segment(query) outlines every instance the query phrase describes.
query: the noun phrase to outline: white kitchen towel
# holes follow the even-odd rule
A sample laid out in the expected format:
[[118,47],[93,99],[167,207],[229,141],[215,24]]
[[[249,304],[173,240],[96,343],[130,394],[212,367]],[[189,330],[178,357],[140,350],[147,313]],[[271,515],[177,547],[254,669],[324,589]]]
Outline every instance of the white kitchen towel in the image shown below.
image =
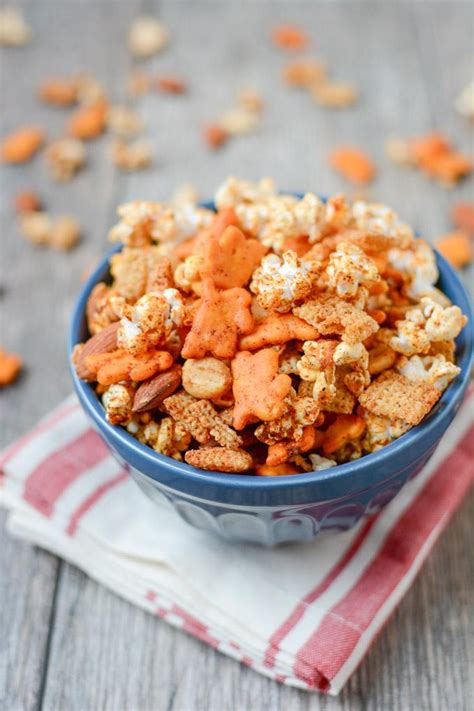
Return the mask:
[[166,507],[159,508],[142,493],[91,428],[74,396],[65,402],[0,456],[0,500],[9,510],[7,526],[12,535],[38,545],[67,560],[116,593],[267,676],[290,685],[337,694],[363,658],[377,634],[411,584],[444,527],[473,481],[474,430],[471,392],[429,463],[382,512],[344,533],[323,532],[313,543],[269,549],[245,544],[230,544],[188,526]]

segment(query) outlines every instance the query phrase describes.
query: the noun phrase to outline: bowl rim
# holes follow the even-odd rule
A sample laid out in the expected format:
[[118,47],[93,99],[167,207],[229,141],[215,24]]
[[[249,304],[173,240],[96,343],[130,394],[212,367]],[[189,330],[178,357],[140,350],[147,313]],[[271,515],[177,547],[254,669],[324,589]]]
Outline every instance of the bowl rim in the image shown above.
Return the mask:
[[[81,342],[80,337],[88,297],[95,284],[102,280],[109,268],[109,258],[124,247],[121,243],[106,253],[82,287],[74,308],[68,337],[68,363],[75,388],[83,405],[100,428],[107,434],[107,438],[132,452],[139,459],[144,459],[153,467],[163,467],[195,484],[207,484],[219,488],[236,488],[244,490],[259,490],[266,493],[291,487],[295,489],[313,484],[339,482],[361,472],[369,465],[380,465],[381,469],[387,460],[416,445],[417,441],[433,434],[443,418],[449,422],[467,387],[473,362],[474,327],[472,310],[469,295],[454,268],[432,247],[435,253],[440,276],[450,281],[457,298],[452,302],[461,306],[463,312],[468,318],[464,334],[466,345],[458,364],[462,372],[450,384],[433,409],[422,422],[397,439],[377,451],[364,455],[358,459],[323,470],[276,476],[261,476],[249,474],[235,474],[203,470],[158,453],[140,442],[123,428],[112,425],[106,420],[103,407],[90,384],[79,379],[72,364],[71,356],[75,345]],[[203,206],[213,208],[213,202],[201,202]]]

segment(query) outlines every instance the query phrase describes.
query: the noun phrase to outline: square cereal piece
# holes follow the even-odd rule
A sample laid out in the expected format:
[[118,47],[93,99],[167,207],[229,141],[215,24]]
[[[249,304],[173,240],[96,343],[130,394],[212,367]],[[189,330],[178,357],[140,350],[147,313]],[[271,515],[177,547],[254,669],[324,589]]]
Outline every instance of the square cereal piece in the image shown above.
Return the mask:
[[413,381],[391,370],[383,373],[360,395],[359,402],[367,410],[375,415],[393,418],[395,414],[398,419],[413,425],[417,425],[430,411],[441,395],[441,392],[434,387],[420,381]]
[[293,310],[295,314],[316,328],[322,336],[339,334],[346,343],[355,344],[365,340],[380,328],[374,319],[362,310],[336,296],[325,294],[320,294],[314,299],[303,304]]

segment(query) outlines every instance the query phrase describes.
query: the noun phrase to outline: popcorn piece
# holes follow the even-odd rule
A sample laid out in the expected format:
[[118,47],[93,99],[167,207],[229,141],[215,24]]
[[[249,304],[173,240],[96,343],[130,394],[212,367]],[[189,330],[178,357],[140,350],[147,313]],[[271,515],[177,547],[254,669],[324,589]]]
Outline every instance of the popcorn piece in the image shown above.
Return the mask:
[[86,158],[86,151],[83,142],[74,138],[63,138],[52,143],[46,148],[45,156],[51,171],[53,178],[59,181],[64,182],[71,180],[74,176],[84,165]]
[[326,79],[315,83],[311,87],[311,92],[314,99],[318,105],[329,108],[344,109],[349,107],[356,103],[358,99],[358,90],[354,85],[348,82],[337,82]]
[[254,239],[247,239],[240,229],[230,224],[222,234],[206,241],[203,248],[203,261],[201,269],[202,278],[211,277],[218,288],[226,289],[234,287],[243,287],[248,283],[254,269],[259,263],[266,250],[260,242]]
[[129,137],[141,132],[144,128],[144,123],[140,116],[132,109],[125,105],[111,105],[107,114],[107,127],[114,133],[123,137]]
[[397,412],[397,418],[411,425],[417,425],[430,411],[441,395],[439,389],[420,381],[413,381],[393,371],[385,371],[375,380],[359,398],[360,404],[367,410],[376,415],[391,418]]
[[310,454],[309,457],[312,467],[312,471],[322,471],[333,467],[337,465],[336,461],[332,459],[324,457],[318,454]]
[[250,111],[242,107],[235,107],[227,111],[219,118],[218,123],[224,132],[228,136],[245,134],[251,132],[257,127],[259,119],[254,111]]
[[31,30],[26,21],[20,9],[16,7],[0,7],[0,45],[16,47],[25,46],[31,42],[32,35]]
[[233,360],[231,366],[233,378],[233,391],[235,403],[233,422],[236,430],[242,429],[256,417],[266,422],[281,417],[285,407],[284,400],[291,389],[291,378],[286,375],[279,373],[278,353],[271,348],[261,350],[254,354],[247,351],[239,352]]
[[148,292],[143,296],[132,306],[125,304],[120,311],[122,317],[118,335],[118,344],[133,354],[138,354],[152,347],[165,342],[175,328],[182,325],[184,317],[184,302],[180,293],[175,289],[167,289],[162,292]]
[[398,248],[393,248],[388,252],[390,265],[407,277],[410,282],[407,292],[410,297],[416,299],[427,294],[431,294],[439,276],[434,253],[430,246],[422,240],[418,239],[411,245],[410,249]]
[[375,263],[357,246],[348,242],[340,242],[336,250],[331,254],[326,271],[329,278],[328,285],[336,290],[339,297],[346,298],[350,298],[356,295],[361,284],[366,281],[379,281],[380,277]]
[[22,234],[26,239],[34,244],[42,246],[49,244],[52,226],[52,222],[50,217],[46,212],[38,211],[25,213],[21,218],[20,223],[20,229]]
[[128,143],[118,138],[112,145],[111,153],[112,159],[116,166],[120,169],[127,172],[139,170],[147,168],[152,164],[153,158],[153,152],[150,142],[143,140],[139,140]]
[[128,37],[128,45],[131,52],[136,58],[141,59],[150,57],[162,50],[168,44],[169,38],[168,31],[164,25],[154,18],[150,16],[140,16],[135,19],[131,25]]
[[392,137],[387,140],[385,146],[385,150],[388,157],[395,163],[399,165],[412,165],[412,156],[410,151],[409,142],[403,139]]
[[363,445],[364,450],[370,452],[374,451],[396,439],[411,429],[411,425],[399,419],[379,416],[364,410],[363,415],[366,426],[366,430]]
[[157,452],[181,461],[182,457],[181,452],[186,451],[191,443],[191,436],[181,423],[177,422],[171,417],[165,417],[159,422],[152,421],[145,426],[141,439],[144,443],[148,444]]
[[240,348],[244,350],[255,350],[268,345],[273,345],[282,344],[294,339],[303,340],[308,340],[316,338],[318,334],[315,328],[301,319],[291,314],[271,314],[258,324],[254,330],[248,335],[244,336],[240,339]]
[[472,120],[474,119],[474,81],[466,85],[458,97],[455,104],[456,109],[460,115]]
[[365,153],[358,149],[344,146],[333,150],[330,155],[329,160],[330,166],[349,181],[357,185],[361,185],[366,184],[372,181],[375,175],[375,167],[372,161]]
[[187,292],[195,291],[195,293],[199,293],[201,289],[201,272],[204,266],[204,259],[202,255],[192,254],[176,267],[174,274],[174,279],[177,286],[184,291]]
[[132,407],[134,392],[133,388],[127,385],[117,383],[109,386],[102,396],[102,400],[106,413],[107,420],[113,425],[124,424],[128,423],[132,417]]
[[59,216],[54,219],[49,239],[49,245],[55,249],[67,251],[76,246],[80,238],[80,225],[76,218],[71,216]]
[[44,132],[38,126],[28,126],[18,129],[4,138],[0,147],[1,157],[4,163],[18,164],[27,162],[33,158],[44,142],[45,136]]
[[379,329],[377,322],[367,314],[346,301],[330,295],[322,294],[315,299],[308,301],[301,306],[295,308],[294,312],[300,317],[315,327],[321,335],[341,335],[342,340],[350,344],[354,344],[365,340]]
[[74,247],[80,239],[80,227],[78,221],[73,216],[59,216],[52,219],[47,213],[41,212],[31,212],[22,216],[20,224],[20,228],[24,237],[35,244],[42,246],[49,246],[61,250],[68,250]]
[[263,244],[274,249],[279,252],[283,251],[283,245],[287,239],[307,235],[312,239],[316,239],[320,235],[319,223],[325,211],[322,201],[316,196],[311,193],[306,194],[301,201],[290,195],[276,195],[273,181],[264,179],[258,183],[251,183],[233,178],[229,178],[218,190],[215,197],[215,201],[218,208],[233,207],[243,229],[261,240]]
[[300,260],[294,251],[287,251],[280,257],[274,253],[263,258],[261,266],[254,272],[250,286],[251,291],[257,295],[257,301],[264,309],[288,312],[297,303],[302,301],[310,292],[313,286],[313,276],[316,271],[317,266],[315,262],[310,263]]
[[[282,440],[288,440],[287,444],[295,444],[300,442],[304,434],[305,428],[316,423],[320,416],[320,410],[314,399],[310,397],[298,397],[295,392],[291,391],[289,396],[285,399],[285,408],[282,414],[279,418],[261,424],[255,430],[255,437],[260,441],[270,445],[276,444]],[[299,447],[295,447],[295,453]]]
[[237,349],[238,335],[250,332],[253,327],[253,320],[249,309],[251,300],[250,294],[239,287],[218,292],[211,278],[205,278],[202,283],[202,299],[194,318],[190,333],[186,337],[182,353],[183,358],[203,358],[208,352],[217,358],[233,358]]
[[457,306],[450,306],[445,308],[428,297],[423,297],[420,302],[423,310],[423,316],[426,318],[425,331],[429,339],[433,341],[451,340],[456,338],[467,322],[467,317],[462,314],[461,309]]
[[415,355],[409,358],[401,357],[396,365],[396,370],[401,374],[410,380],[417,381],[423,381],[443,392],[449,384],[462,370],[447,359],[443,355],[427,356],[422,357]]
[[0,347],[0,387],[4,387],[14,382],[18,376],[22,368],[22,361],[21,357],[13,353],[9,353]]
[[338,366],[343,366],[356,365],[363,370],[367,370],[369,361],[369,355],[363,343],[351,344],[341,342],[336,347],[334,351],[333,358],[334,363]]
[[197,232],[211,224],[214,214],[211,210],[188,204],[172,208],[161,203],[145,201],[135,201],[121,205],[118,210],[118,214],[121,219],[119,223],[113,227],[109,234],[109,240],[114,241],[120,241],[129,246],[141,246],[153,242],[178,243],[194,236]]
[[372,235],[379,235],[390,239],[402,249],[406,249],[413,241],[413,232],[410,226],[405,223],[401,222],[396,212],[390,208],[382,204],[376,203],[370,203],[360,200],[354,202],[352,209],[352,215],[354,219],[356,229],[367,232]]
[[457,231],[444,235],[435,241],[435,245],[439,252],[456,268],[462,268],[471,262],[473,257],[473,252],[471,242],[467,234],[461,231]]
[[184,389],[191,395],[199,399],[210,399],[217,398],[228,390],[232,382],[232,378],[230,370],[226,364],[219,360],[209,357],[198,360],[189,359],[184,362],[182,379]]
[[200,449],[191,450],[185,453],[185,461],[192,466],[206,470],[233,473],[238,473],[247,471],[253,467],[253,461],[251,455],[247,452],[241,449],[230,449],[223,447],[207,447]]
[[[380,335],[383,340],[394,350],[407,356],[422,353],[428,353],[430,346],[430,340],[423,327],[423,322],[420,324],[408,319],[396,322],[397,331],[396,335],[391,336],[391,332],[383,330]],[[415,313],[419,313],[418,309],[410,311],[411,316]]]
[[67,129],[70,136],[77,139],[84,140],[90,140],[99,136],[105,129],[108,109],[107,102],[101,98],[77,109],[70,118],[67,125]]

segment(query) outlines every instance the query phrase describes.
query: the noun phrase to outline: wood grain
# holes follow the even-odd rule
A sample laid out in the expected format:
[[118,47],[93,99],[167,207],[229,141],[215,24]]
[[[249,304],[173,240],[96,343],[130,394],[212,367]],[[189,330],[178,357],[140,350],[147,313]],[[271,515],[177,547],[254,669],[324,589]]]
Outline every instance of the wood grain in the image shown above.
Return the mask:
[[[166,198],[178,183],[196,183],[204,198],[228,173],[253,178],[269,173],[283,189],[311,189],[328,195],[348,188],[327,166],[327,153],[336,143],[353,143],[371,152],[380,170],[368,195],[390,203],[430,240],[450,228],[449,207],[454,198],[472,199],[472,180],[449,192],[389,163],[383,152],[387,135],[410,136],[435,128],[444,129],[464,151],[472,144],[472,129],[453,110],[454,98],[468,80],[472,59],[473,10],[470,2],[248,2],[241,4],[210,0],[196,3],[189,0],[64,2],[20,2],[35,30],[35,43],[21,50],[1,50],[2,134],[33,119],[46,127],[51,137],[61,134],[67,113],[40,106],[33,93],[41,80],[52,74],[88,69],[99,75],[118,100],[124,99],[124,81],[131,64],[124,42],[130,19],[142,9],[156,12],[171,29],[171,48],[145,65],[152,71],[174,71],[190,79],[190,95],[180,97],[149,95],[138,104],[156,149],[156,164],[150,171],[124,176],[116,172],[107,157],[108,138],[102,138],[89,147],[88,167],[69,187],[51,183],[41,156],[26,167],[2,170],[0,197],[2,343],[24,355],[27,367],[21,380],[2,394],[0,432],[2,444],[16,438],[71,390],[65,360],[67,327],[83,268],[106,248],[106,233],[118,202],[133,198]],[[310,695],[275,684],[117,598],[68,565],[43,552],[12,540],[0,529],[0,708],[10,711],[42,709],[49,711],[160,711],[323,710],[366,711],[464,711],[474,706],[474,562],[470,554],[474,496],[468,497],[399,609],[339,698]],[[284,88],[279,75],[286,58],[266,40],[272,24],[288,20],[304,25],[314,38],[314,55],[326,59],[334,77],[353,81],[361,88],[359,105],[340,113],[317,109],[306,94]],[[51,211],[76,213],[84,226],[84,241],[74,253],[62,254],[36,250],[18,237],[11,209],[12,195],[25,186],[38,190]],[[259,133],[233,141],[221,152],[209,154],[201,142],[201,126],[231,105],[238,89],[253,84],[265,97],[266,109]]]

